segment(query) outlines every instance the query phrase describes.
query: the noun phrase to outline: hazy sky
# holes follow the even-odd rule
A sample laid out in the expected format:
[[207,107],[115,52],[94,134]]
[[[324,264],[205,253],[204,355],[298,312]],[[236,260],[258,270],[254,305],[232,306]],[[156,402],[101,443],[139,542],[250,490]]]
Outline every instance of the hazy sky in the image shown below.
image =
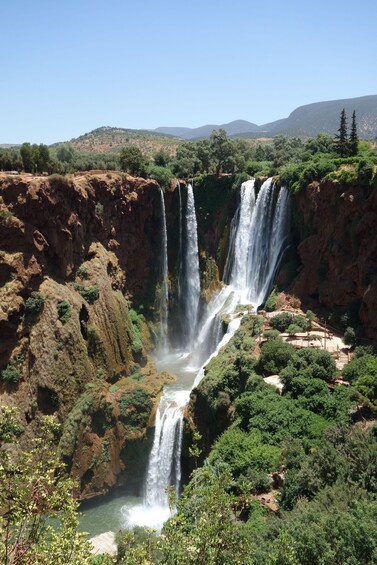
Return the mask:
[[19,143],[24,141],[49,143],[70,139],[103,125],[130,128],[154,128],[160,126],[180,126],[195,127],[208,123],[219,124],[242,118],[260,124],[285,117],[298,106],[319,101],[377,94],[377,0],[158,0],[1,0],[0,63],[0,143]]

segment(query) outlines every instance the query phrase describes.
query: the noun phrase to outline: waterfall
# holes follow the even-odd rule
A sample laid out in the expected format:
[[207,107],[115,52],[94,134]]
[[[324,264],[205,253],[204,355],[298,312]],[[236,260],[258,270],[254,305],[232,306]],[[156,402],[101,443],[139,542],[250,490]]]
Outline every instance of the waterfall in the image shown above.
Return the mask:
[[187,199],[185,219],[185,245],[183,246],[182,261],[180,272],[180,289],[184,328],[184,341],[183,348],[187,351],[191,348],[197,325],[200,294],[200,285],[199,264],[198,249],[197,226],[194,196],[192,185],[190,183],[187,188]]
[[269,178],[263,184],[257,196],[255,192],[255,181],[246,181],[241,187],[241,202],[233,220],[237,222],[237,227],[231,232],[230,252],[226,261],[232,264],[232,268],[226,267],[229,284],[240,293],[241,301],[245,303],[251,303],[255,310],[264,302],[271,288],[274,276],[287,242],[289,192],[284,187],[279,189],[273,184],[273,180]]
[[[255,311],[266,299],[281,258],[287,243],[289,194],[285,188],[278,189],[269,178],[256,194],[254,179],[243,183],[240,193],[240,202],[231,223],[229,249],[224,274],[225,284],[206,306],[198,324],[198,311],[200,287],[196,216],[192,185],[188,186],[184,231],[180,232],[182,251],[180,262],[180,293],[183,300],[186,332],[186,352],[166,351],[165,366],[159,366],[160,370],[169,370],[178,375],[181,382],[167,386],[161,399],[156,418],[154,439],[145,481],[143,503],[125,511],[128,526],[143,525],[159,529],[171,514],[165,488],[172,487],[179,493],[181,474],[180,463],[184,406],[188,402],[191,389],[199,384],[204,375],[204,366],[231,338],[239,327],[242,317],[237,308],[241,305],[245,305],[244,311],[252,307]],[[167,262],[166,258],[166,277],[167,281]],[[181,211],[180,220],[184,219]]]
[[161,235],[162,247],[162,270],[160,296],[160,331],[158,347],[161,352],[166,352],[168,345],[168,300],[169,296],[168,279],[168,266],[167,243],[167,235],[166,218],[164,198],[162,189],[160,191],[162,222],[162,231]]
[[179,243],[178,252],[179,274],[177,283],[178,285],[177,294],[178,304],[180,305],[182,302],[182,292],[181,292],[183,268],[182,263],[182,255],[183,251],[182,244],[182,199],[181,188],[178,180],[177,184],[179,200]]
[[166,494],[165,489],[171,485],[175,490],[178,494],[181,476],[180,458],[181,452],[183,421],[183,416],[182,407],[173,402],[171,402],[164,406],[165,402],[163,400],[158,409],[156,419],[154,440],[149,462],[145,487],[144,502],[145,506],[151,506],[158,505],[162,507],[166,506]]

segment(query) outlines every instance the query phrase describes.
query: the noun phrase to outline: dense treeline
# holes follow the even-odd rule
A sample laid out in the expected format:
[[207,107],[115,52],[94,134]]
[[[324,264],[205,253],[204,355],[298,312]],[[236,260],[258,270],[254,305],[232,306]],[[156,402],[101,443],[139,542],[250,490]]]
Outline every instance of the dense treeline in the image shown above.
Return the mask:
[[201,175],[239,174],[241,180],[253,176],[279,176],[282,183],[295,191],[302,188],[313,180],[320,180],[326,177],[348,183],[358,180],[365,185],[371,184],[376,174],[377,156],[372,144],[366,141],[359,141],[355,114],[353,114],[350,135],[348,136],[345,112],[341,112],[339,134],[334,138],[328,134],[320,133],[314,138],[306,140],[296,137],[277,136],[271,140],[260,141],[228,138],[225,130],[214,131],[209,139],[204,139],[193,142],[183,142],[178,146],[176,155],[172,156],[163,148],[156,153],[152,160],[148,160],[139,148],[134,145],[125,146],[119,154],[111,153],[96,154],[79,152],[69,143],[49,148],[44,145],[31,145],[25,142],[20,148],[0,149],[0,170],[39,173],[57,173],[62,174],[95,169],[106,170],[121,170],[133,175],[153,178],[159,182],[162,187],[167,188],[172,177],[191,178]]

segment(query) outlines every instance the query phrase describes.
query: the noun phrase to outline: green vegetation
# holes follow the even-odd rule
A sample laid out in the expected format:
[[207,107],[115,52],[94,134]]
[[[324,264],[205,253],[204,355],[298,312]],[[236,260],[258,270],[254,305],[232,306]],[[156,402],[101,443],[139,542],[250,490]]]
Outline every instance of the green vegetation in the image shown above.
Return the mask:
[[131,322],[132,328],[132,351],[135,356],[138,357],[142,354],[143,348],[142,338],[141,331],[141,316],[133,308],[129,309],[129,314]]
[[18,367],[14,364],[13,363],[9,363],[1,372],[1,379],[5,382],[9,383],[14,384],[18,383],[21,380],[22,376],[21,372]]
[[283,332],[287,331],[290,325],[294,325],[299,327],[300,331],[304,332],[308,330],[309,325],[308,320],[304,317],[300,315],[295,315],[289,312],[283,312],[278,314],[277,314],[270,319],[270,324],[273,329],[277,329],[279,332]]
[[131,428],[142,430],[146,427],[152,407],[152,401],[148,392],[144,388],[138,387],[129,392],[123,393],[120,400],[120,418],[125,424]]
[[57,305],[58,317],[60,321],[64,324],[71,318],[72,308],[71,310],[71,305],[66,301],[59,301]]
[[44,305],[45,300],[43,295],[39,292],[32,292],[30,297],[26,300],[25,305],[25,315],[29,320],[35,318],[41,311]]
[[[54,445],[59,430],[58,425],[52,417],[47,417],[40,423],[38,436],[34,439],[28,451],[20,450],[17,438],[23,433],[14,408],[0,407],[0,506],[2,510],[0,514],[0,561],[5,564],[22,563],[50,565],[52,555],[54,563],[59,564],[73,563],[80,565],[88,563],[90,555],[89,546],[85,535],[78,531],[77,502],[71,495],[76,484],[65,474],[64,467],[58,459]],[[17,454],[13,457],[8,448],[13,443],[13,452]]]
[[81,285],[75,284],[75,288],[83,297],[89,304],[93,304],[99,297],[99,293],[100,293],[99,289],[96,285],[88,286],[90,287],[85,287]]
[[141,150],[135,146],[131,145],[122,149],[120,155],[120,166],[122,170],[131,174],[141,176],[145,171],[146,165],[146,161]]
[[[274,565],[331,565],[339,561],[348,565],[374,563],[377,550],[376,502],[377,492],[377,434],[375,426],[368,429],[352,426],[350,417],[355,391],[353,387],[337,386],[330,388],[327,381],[333,381],[336,371],[334,362],[328,352],[309,348],[298,350],[289,345],[289,353],[281,364],[280,375],[286,382],[281,396],[275,388],[264,383],[260,374],[265,363],[252,358],[256,338],[263,328],[259,317],[247,316],[227,347],[208,364],[205,377],[194,394],[200,413],[206,415],[202,431],[211,445],[206,445],[201,433],[194,431],[190,457],[205,464],[195,470],[179,501],[175,500],[174,492],[169,494],[171,504],[177,503],[177,512],[165,525],[161,537],[154,537],[151,531],[139,528],[118,534],[120,563],[142,562],[176,564],[190,563]],[[371,373],[376,358],[370,348],[359,348],[354,359],[347,369],[349,378],[356,382],[367,366]],[[273,498],[274,476],[280,477],[278,502],[281,510],[273,514],[260,504],[261,495],[266,500]],[[279,366],[282,339],[274,339],[269,360]],[[201,445],[209,455],[204,461],[199,457]],[[279,474],[284,470],[284,481]]]

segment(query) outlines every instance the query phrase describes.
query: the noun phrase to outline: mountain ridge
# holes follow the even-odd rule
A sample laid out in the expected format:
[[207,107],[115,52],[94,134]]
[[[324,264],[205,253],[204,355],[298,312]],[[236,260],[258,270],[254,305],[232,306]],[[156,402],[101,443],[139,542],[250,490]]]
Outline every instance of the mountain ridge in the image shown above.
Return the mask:
[[377,136],[377,95],[368,95],[359,97],[316,102],[300,106],[293,110],[287,117],[260,125],[244,120],[236,120],[220,125],[206,125],[195,128],[179,127],[161,127],[151,130],[157,133],[174,135],[187,140],[191,140],[203,137],[207,137],[211,134],[213,129],[223,128],[230,137],[255,137],[267,134],[271,137],[278,134],[296,135],[305,137],[315,135],[320,132],[335,134],[338,130],[340,113],[344,107],[349,118],[355,109],[358,124],[358,128],[360,137],[371,138]]

